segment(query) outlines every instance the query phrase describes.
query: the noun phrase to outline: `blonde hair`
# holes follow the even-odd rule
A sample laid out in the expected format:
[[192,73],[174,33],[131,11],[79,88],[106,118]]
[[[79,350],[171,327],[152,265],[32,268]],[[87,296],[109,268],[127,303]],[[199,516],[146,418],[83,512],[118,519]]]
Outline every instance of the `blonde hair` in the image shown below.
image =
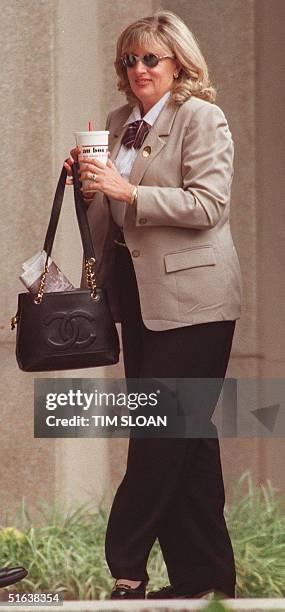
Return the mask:
[[178,78],[174,80],[171,92],[172,98],[176,104],[181,105],[193,95],[211,102],[215,101],[216,91],[210,82],[207,65],[197,42],[193,34],[182,20],[176,15],[169,11],[157,11],[153,16],[142,18],[131,24],[122,32],[118,40],[115,67],[118,77],[118,90],[124,92],[131,107],[139,102],[130,87],[126,69],[123,65],[121,59],[123,54],[131,51],[137,46],[141,46],[147,49],[150,45],[159,43],[167,52],[171,52],[180,63],[180,69]]

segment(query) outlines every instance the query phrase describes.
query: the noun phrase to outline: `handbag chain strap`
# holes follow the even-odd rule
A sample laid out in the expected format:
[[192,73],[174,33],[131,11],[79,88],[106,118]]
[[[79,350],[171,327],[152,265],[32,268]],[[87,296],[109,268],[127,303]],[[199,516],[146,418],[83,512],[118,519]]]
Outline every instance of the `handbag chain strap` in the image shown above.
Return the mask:
[[40,304],[42,302],[46,277],[48,273],[48,266],[46,263],[44,270],[44,271],[42,274],[38,291],[37,295],[34,299],[34,303],[36,304]]
[[[78,175],[78,165],[76,162],[72,167],[75,205],[77,219],[80,231],[85,260],[84,267],[87,285],[90,290],[90,294],[93,299],[98,300],[99,298],[96,291],[96,284],[94,268],[96,262],[90,230],[87,216],[86,207],[80,189],[80,183]],[[43,298],[46,279],[48,272],[48,260],[51,254],[60,214],[64,195],[67,172],[63,166],[55,194],[48,227],[43,248],[47,254],[44,271],[41,276],[38,292],[34,299],[34,304],[41,304]]]
[[95,263],[95,258],[86,259],[84,264],[87,283],[88,287],[91,291],[91,297],[94,299],[99,299],[97,294],[96,291],[96,283],[94,269],[93,270]]

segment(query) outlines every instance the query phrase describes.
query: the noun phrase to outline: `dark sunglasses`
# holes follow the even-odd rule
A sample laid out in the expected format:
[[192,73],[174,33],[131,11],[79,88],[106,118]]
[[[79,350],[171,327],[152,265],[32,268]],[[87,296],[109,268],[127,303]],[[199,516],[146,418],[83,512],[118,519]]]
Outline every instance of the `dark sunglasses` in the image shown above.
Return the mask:
[[140,59],[143,63],[143,64],[149,68],[153,68],[158,65],[161,60],[167,58],[174,59],[174,56],[167,56],[169,55],[160,56],[150,53],[148,53],[143,56],[139,56],[132,54],[125,54],[121,59],[124,66],[128,68],[133,68]]

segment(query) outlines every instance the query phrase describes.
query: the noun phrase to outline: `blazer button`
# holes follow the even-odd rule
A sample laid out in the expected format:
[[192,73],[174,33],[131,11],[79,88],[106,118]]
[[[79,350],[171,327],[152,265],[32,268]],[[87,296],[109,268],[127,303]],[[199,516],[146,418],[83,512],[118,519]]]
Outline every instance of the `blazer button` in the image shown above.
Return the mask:
[[132,256],[135,257],[139,257],[140,255],[140,251],[136,249],[132,251]]
[[142,224],[143,225],[147,223],[147,219],[145,218],[140,218],[139,220],[139,224]]

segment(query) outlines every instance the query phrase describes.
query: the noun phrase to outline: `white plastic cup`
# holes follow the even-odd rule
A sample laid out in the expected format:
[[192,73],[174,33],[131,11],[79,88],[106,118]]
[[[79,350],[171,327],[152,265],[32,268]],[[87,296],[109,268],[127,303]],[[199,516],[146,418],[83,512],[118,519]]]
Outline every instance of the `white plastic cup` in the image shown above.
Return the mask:
[[[107,164],[108,154],[108,140],[109,130],[104,130],[102,131],[89,131],[75,132],[76,145],[81,148],[81,152],[78,157],[79,164],[84,162],[85,158],[92,158],[97,159],[103,163],[103,164]],[[83,187],[89,188],[91,181],[87,180],[82,181]]]

